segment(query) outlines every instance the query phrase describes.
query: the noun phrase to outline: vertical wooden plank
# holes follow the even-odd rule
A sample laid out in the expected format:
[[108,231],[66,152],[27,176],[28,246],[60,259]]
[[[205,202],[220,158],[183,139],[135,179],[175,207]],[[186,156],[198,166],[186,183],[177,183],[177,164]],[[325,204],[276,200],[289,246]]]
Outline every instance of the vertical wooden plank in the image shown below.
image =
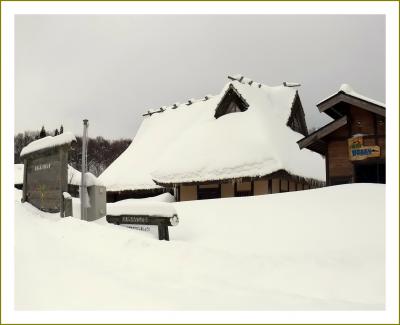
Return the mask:
[[254,182],[252,179],[251,184],[251,195],[254,196]]
[[375,145],[378,145],[378,125],[377,118],[376,114],[373,114],[374,131],[374,135]]
[[329,176],[330,178],[329,174],[330,176],[329,169],[329,145],[328,143],[325,157],[326,179],[326,186],[329,186],[330,185],[330,181]]

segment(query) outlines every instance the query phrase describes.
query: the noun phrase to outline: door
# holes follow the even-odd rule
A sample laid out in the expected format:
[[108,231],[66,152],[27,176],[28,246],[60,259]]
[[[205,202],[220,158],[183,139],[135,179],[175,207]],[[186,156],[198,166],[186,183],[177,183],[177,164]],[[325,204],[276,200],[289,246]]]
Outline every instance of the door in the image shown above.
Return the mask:
[[386,180],[385,166],[385,162],[379,161],[371,163],[357,163],[354,165],[355,179],[355,183],[380,183],[384,184]]

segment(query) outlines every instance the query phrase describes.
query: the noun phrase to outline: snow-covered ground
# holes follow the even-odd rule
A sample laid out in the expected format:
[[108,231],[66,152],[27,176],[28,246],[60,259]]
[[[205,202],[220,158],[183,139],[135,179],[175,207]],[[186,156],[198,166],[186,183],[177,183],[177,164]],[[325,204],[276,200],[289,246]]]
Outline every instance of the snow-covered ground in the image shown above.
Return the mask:
[[16,190],[15,201],[16,244],[15,249],[15,301],[17,310],[122,310],[328,310],[360,310],[385,309],[384,286],[385,282],[384,265],[385,186],[374,184],[353,184],[307,191],[252,197],[173,203],[179,215],[180,223],[177,227],[170,227],[171,242],[158,241],[154,233],[134,230],[105,223],[104,219],[91,223],[72,218],[60,219],[58,214],[42,213],[28,203],[20,204],[20,191]]

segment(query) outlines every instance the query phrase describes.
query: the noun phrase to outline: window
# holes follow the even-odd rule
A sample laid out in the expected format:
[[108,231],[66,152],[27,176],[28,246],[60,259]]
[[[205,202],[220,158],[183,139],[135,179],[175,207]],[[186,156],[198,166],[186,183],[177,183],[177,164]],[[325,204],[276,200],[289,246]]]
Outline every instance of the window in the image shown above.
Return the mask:
[[231,84],[223,97],[220,102],[217,106],[214,117],[217,118],[230,113],[242,112],[246,111],[249,105],[241,95],[237,91],[232,84]]
[[251,196],[253,195],[253,182],[243,182],[241,183],[235,183],[235,195],[236,197]]
[[238,105],[235,102],[231,102],[228,106],[226,111],[225,114],[237,112],[241,112],[241,110]]
[[220,184],[209,184],[207,185],[198,185],[197,188],[197,199],[199,200],[210,199],[221,198],[221,189]]

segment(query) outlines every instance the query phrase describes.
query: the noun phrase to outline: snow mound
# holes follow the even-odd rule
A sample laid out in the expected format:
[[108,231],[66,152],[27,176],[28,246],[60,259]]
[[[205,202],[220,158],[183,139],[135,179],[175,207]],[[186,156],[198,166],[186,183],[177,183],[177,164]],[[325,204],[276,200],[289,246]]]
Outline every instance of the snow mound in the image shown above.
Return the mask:
[[64,144],[70,143],[76,140],[75,136],[70,132],[65,132],[61,134],[53,137],[54,136],[48,136],[38,140],[32,142],[22,149],[20,156],[22,157],[28,154],[41,150],[54,147],[60,146]]
[[107,215],[117,216],[124,215],[135,215],[158,216],[170,218],[177,214],[177,213],[174,207],[171,203],[157,201],[145,200],[140,200],[124,200],[113,203],[107,204]]
[[24,164],[14,164],[14,184],[23,184],[24,166]]
[[129,199],[124,201],[133,200],[142,200],[151,201],[168,202],[175,202],[175,197],[171,194],[167,192],[153,197],[149,197],[140,199]]
[[385,186],[377,184],[353,184],[312,190],[261,196],[172,203],[179,215],[180,223],[177,227],[169,227],[171,242],[158,241],[156,235],[100,222],[86,222],[72,218],[59,219],[59,215],[41,212],[29,204],[20,202],[21,191],[15,191],[15,302],[17,310],[260,310],[384,310],[385,303]]
[[[73,167],[69,165],[68,166],[68,184],[80,186],[81,184],[81,172],[77,170]],[[91,186],[96,185],[101,186],[105,185],[96,176],[89,172],[87,172],[86,175],[86,184],[87,186]]]

